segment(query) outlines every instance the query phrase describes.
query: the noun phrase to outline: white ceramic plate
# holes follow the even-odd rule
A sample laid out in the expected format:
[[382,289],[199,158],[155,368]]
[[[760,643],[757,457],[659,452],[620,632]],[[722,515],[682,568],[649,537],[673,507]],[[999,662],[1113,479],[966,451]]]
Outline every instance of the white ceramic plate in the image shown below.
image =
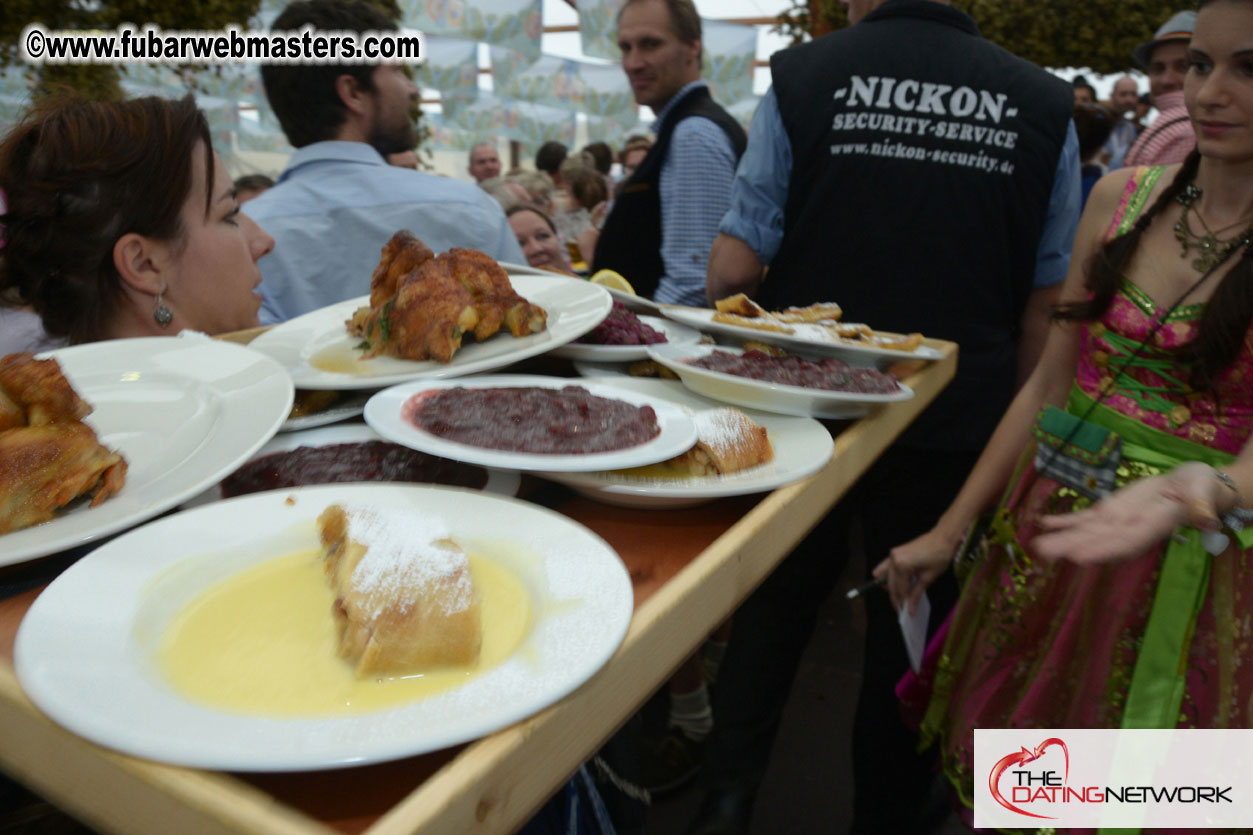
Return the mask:
[[[601,362],[631,362],[647,358],[648,345],[607,345],[570,342],[550,352],[555,355],[575,360]],[[671,321],[650,316],[638,316],[641,322],[663,333],[666,338],[665,344],[683,345],[698,343],[702,335],[699,331]]]
[[[609,384],[578,379],[520,375],[493,375],[446,381],[418,381],[391,388],[377,394],[366,405],[365,418],[367,423],[385,438],[428,453],[483,466],[532,471],[590,471],[638,466],[658,462],[680,454],[696,442],[696,428],[687,412],[672,402],[660,400]],[[581,455],[537,454],[488,449],[445,440],[420,429],[402,415],[402,408],[411,397],[423,391],[455,388],[538,387],[558,389],[577,384],[596,396],[625,401],[638,406],[649,405],[655,410],[660,433],[648,442],[626,449]]]
[[868,366],[872,365],[883,366],[908,359],[937,360],[944,358],[942,353],[924,345],[910,352],[863,346],[847,342],[829,341],[818,336],[816,327],[811,326],[815,335],[811,338],[804,336],[804,326],[794,326],[799,334],[792,335],[712,321],[716,310],[662,306],[661,312],[668,317],[703,331],[744,340],[754,340],[816,355],[838,357],[852,365]]
[[[15,666],[26,695],[55,722],[98,744],[141,757],[193,767],[235,771],[288,771],[360,765],[415,755],[471,740],[515,723],[566,696],[595,673],[620,645],[633,611],[632,582],[616,553],[598,536],[568,518],[525,502],[466,490],[400,485],[332,485],[306,489],[293,506],[286,503],[290,491],[272,491],[220,502],[164,518],[112,541],[68,569],[41,594],[23,620],[15,644]],[[261,562],[318,545],[314,519],[329,504],[341,501],[403,507],[442,518],[455,541],[497,559],[521,579],[532,596],[532,623],[520,646],[500,665],[454,689],[420,701],[365,715],[316,718],[280,718],[229,713],[188,701],[168,684],[153,659],[168,625],[186,605],[210,587]]]
[[93,509],[82,501],[48,522],[0,536],[0,565],[13,564],[82,545],[139,524],[205,490],[254,454],[276,431],[292,407],[293,387],[286,373],[275,361],[242,346],[201,337],[155,337],[90,343],[51,352],[76,390],[95,410],[85,419],[105,446],[120,451],[129,464],[124,489]]
[[775,384],[692,366],[683,360],[707,356],[714,350],[742,353],[741,349],[722,346],[697,345],[683,346],[650,346],[649,357],[677,373],[684,385],[698,393],[717,400],[786,415],[832,418],[858,417],[866,412],[870,406],[907,400],[914,396],[913,390],[900,383],[898,392],[890,394],[869,394],[842,392]]
[[[291,433],[279,434],[262,447],[249,461],[274,453],[284,452],[301,447],[314,447],[385,440],[367,425],[355,423],[323,427]],[[520,476],[517,471],[486,468],[487,480],[481,489],[486,492],[507,496],[515,496],[520,486]],[[216,484],[184,504],[184,509],[222,500],[221,484]],[[306,487],[287,488],[293,495]]]
[[318,412],[295,418],[287,418],[279,429],[280,432],[297,432],[342,422],[359,416],[363,413],[365,404],[374,391],[354,391],[345,393],[329,407]]
[[601,363],[581,361],[573,361],[572,366],[579,375],[586,378],[609,378],[609,382],[615,382],[621,378],[638,379],[629,374],[630,363]]
[[[384,356],[362,361],[354,346],[360,341],[348,334],[344,324],[358,308],[368,304],[368,296],[352,299],[314,311],[278,325],[256,338],[249,346],[274,358],[290,373],[297,387],[311,389],[375,389],[411,380],[456,377],[495,369],[549,351],[583,335],[597,325],[610,311],[613,300],[605,289],[580,279],[557,276],[510,275],[510,280],[517,293],[548,311],[546,331],[517,339],[504,331],[479,344],[468,339],[448,363],[403,360]],[[318,357],[328,357],[353,369],[349,372],[322,370],[311,363]]]
[[606,287],[614,300],[623,303],[628,309],[637,313],[659,315],[663,306],[644,297]]
[[[569,486],[597,500],[611,504],[637,507],[678,508],[710,501],[717,498],[765,492],[812,475],[826,465],[833,451],[833,441],[828,430],[813,418],[786,416],[745,408],[745,415],[766,428],[774,453],[773,462],[723,476],[646,478],[628,476],[612,472],[578,473],[542,473],[538,474]],[[616,386],[677,403],[694,411],[720,407],[721,403],[693,394],[678,381],[640,378],[616,380]]]
[[550,271],[532,267],[528,264],[521,264],[509,262],[498,261],[499,266],[511,275],[518,274],[524,275],[547,276],[554,274]]

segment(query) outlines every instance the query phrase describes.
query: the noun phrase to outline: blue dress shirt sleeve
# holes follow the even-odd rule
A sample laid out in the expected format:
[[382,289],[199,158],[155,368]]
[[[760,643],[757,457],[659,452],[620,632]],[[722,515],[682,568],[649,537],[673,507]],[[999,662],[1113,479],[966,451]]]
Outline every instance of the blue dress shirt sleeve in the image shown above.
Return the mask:
[[1045,222],[1037,251],[1034,285],[1037,289],[1056,285],[1064,279],[1069,267],[1070,256],[1080,216],[1082,203],[1082,189],[1080,172],[1079,145],[1073,119],[1067,129],[1067,135],[1059,157]]
[[491,253],[496,260],[519,265],[527,265],[528,263],[515,234],[502,210],[500,224],[500,238],[496,253]]
[[718,231],[744,241],[764,264],[769,264],[777,253],[783,238],[784,213],[792,164],[792,149],[782,122],[773,88],[769,88],[760,101],[752,121],[747,148],[739,163],[732,189],[730,209],[722,220]]

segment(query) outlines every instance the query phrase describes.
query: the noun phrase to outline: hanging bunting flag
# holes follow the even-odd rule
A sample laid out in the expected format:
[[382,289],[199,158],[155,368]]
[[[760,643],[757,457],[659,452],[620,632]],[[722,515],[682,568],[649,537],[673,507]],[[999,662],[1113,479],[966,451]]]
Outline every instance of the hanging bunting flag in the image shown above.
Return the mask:
[[545,55],[524,70],[512,73],[505,79],[495,78],[495,90],[499,97],[566,109],[572,112],[611,117],[621,122],[633,123],[637,111],[632,90],[620,67],[612,64],[599,64]]
[[617,16],[625,0],[577,0],[577,9],[579,17],[582,52],[588,56],[608,59],[616,62],[620,60],[620,52],[617,46]]
[[586,116],[588,143],[600,141],[608,143],[612,148],[617,149],[624,144],[626,139],[632,136],[652,136],[650,126],[633,119],[624,122],[616,120],[610,117]]
[[702,18],[702,43],[703,49],[702,78],[709,83],[712,97],[724,107],[752,96],[753,92],[753,74],[757,48],[757,31],[755,27]]
[[571,146],[575,136],[575,115],[567,110],[528,102],[501,99],[483,91],[476,101],[466,103],[444,102],[444,125],[454,126],[485,138],[500,136],[517,141],[529,148],[535,148],[547,141],[559,141]]
[[480,135],[462,128],[450,122],[440,113],[423,113],[422,124],[427,128],[428,136],[422,146],[423,150],[437,150],[468,151],[481,142],[494,142],[496,137],[489,134]]
[[540,58],[542,30],[542,0],[399,0],[404,26],[419,30],[427,35],[445,36],[507,47],[524,54],[530,62]]
[[422,87],[437,90],[443,95],[467,99],[475,98],[478,93],[478,68],[477,57],[478,47],[477,42],[437,36],[425,36],[423,44],[426,48],[423,62],[418,69],[417,81]]

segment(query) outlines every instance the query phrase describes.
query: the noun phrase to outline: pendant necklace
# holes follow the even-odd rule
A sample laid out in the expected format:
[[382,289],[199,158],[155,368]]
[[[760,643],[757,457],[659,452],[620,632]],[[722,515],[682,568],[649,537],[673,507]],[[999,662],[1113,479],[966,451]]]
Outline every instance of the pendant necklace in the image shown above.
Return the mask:
[[1205,231],[1205,235],[1198,235],[1191,230],[1190,215],[1194,213],[1195,205],[1203,193],[1195,183],[1189,183],[1175,199],[1183,206],[1181,215],[1174,227],[1175,236],[1181,246],[1180,258],[1186,258],[1190,251],[1195,251],[1196,257],[1190,262],[1193,269],[1203,273],[1222,262],[1231,251],[1244,245],[1253,239],[1253,223],[1239,235],[1223,240],[1217,235],[1238,224],[1232,224],[1216,231],[1211,230],[1199,211],[1195,211],[1196,216]]

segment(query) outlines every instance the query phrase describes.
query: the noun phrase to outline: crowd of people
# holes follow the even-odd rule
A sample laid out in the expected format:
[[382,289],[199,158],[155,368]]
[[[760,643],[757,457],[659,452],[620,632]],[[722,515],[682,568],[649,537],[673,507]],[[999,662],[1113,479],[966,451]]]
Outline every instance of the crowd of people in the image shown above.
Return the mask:
[[[1247,380],[1253,369],[1253,1],[1206,0],[1169,18],[1128,56],[1149,78],[1144,95],[1131,75],[1118,79],[1105,103],[1082,77],[1068,83],[981,38],[974,20],[945,0],[846,0],[851,26],[772,56],[772,82],[746,135],[701,80],[701,21],[691,0],[626,0],[617,19],[622,66],[637,101],[657,114],[652,136],[572,150],[556,142],[540,147],[532,166],[505,172],[496,145],[482,142],[468,152],[470,183],[421,171],[413,154],[415,85],[398,65],[281,64],[262,67],[264,92],[295,152],[278,178],[231,181],[194,100],[43,101],[0,144],[3,240],[0,264],[0,354],[189,329],[215,334],[280,322],[366,292],[380,247],[397,229],[411,229],[434,251],[471,246],[502,262],[575,275],[611,268],[656,302],[700,306],[743,291],[769,309],[836,300],[859,321],[958,342],[962,351],[955,380],[741,606],[730,623],[671,679],[668,720],[609,759],[616,779],[664,791],[698,774],[705,796],[691,833],[747,832],[782,713],[819,608],[858,549],[886,591],[867,595],[864,671],[852,733],[853,833],[924,832],[948,812],[926,802],[940,780],[963,809],[972,797],[974,728],[1249,728],[1253,695],[1243,604],[1253,598],[1253,576],[1245,568],[1253,494],[1253,402]],[[396,25],[365,0],[297,0],[272,25],[280,30],[387,31]],[[920,672],[912,675],[897,621],[928,595],[933,639]]]

